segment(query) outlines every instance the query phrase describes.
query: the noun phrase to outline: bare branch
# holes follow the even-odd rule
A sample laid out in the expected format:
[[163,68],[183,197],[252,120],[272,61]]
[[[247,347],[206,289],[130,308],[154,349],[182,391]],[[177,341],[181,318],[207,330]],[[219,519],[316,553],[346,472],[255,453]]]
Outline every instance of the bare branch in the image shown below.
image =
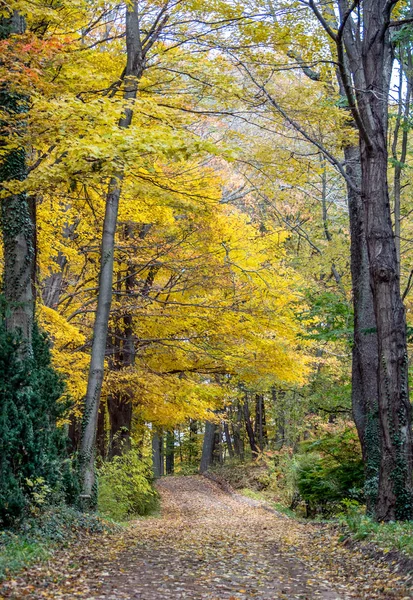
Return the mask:
[[302,126],[293,119],[289,115],[273,97],[264,86],[259,83],[245,64],[239,62],[238,64],[242,67],[256,86],[265,96],[270,103],[285,120],[291,125],[309,142],[318,148],[320,151],[333,166],[338,170],[345,180],[350,188],[357,193],[361,192],[354,184],[347,174],[341,162],[333,155],[317,140],[311,136],[308,132],[304,130]]

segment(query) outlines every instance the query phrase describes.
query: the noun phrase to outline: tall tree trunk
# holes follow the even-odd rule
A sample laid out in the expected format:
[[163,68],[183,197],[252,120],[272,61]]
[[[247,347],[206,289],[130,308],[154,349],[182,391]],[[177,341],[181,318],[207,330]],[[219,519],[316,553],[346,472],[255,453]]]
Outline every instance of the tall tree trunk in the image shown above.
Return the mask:
[[163,434],[162,434],[155,430],[152,436],[152,458],[154,478],[158,478],[162,477],[164,473],[163,460]]
[[229,456],[232,458],[234,457],[234,450],[231,438],[231,436],[228,423],[226,420],[223,424],[224,428],[224,432]]
[[[4,267],[3,286],[5,299],[7,303],[6,327],[9,332],[20,333],[25,343],[21,349],[22,354],[32,355],[32,334],[34,314],[33,276],[36,270],[35,259],[35,225],[33,221],[34,213],[31,209],[30,200],[26,193],[21,193],[4,198],[1,202],[1,225],[4,248]],[[26,148],[19,147],[6,154],[0,167],[0,181],[4,183],[14,180],[22,181],[27,178],[26,155]],[[0,107],[5,115],[9,116],[11,122],[19,115],[27,113],[29,108],[29,101],[27,97],[8,90],[4,85],[0,91]],[[0,18],[0,38],[4,39],[11,35],[22,35],[25,31],[25,19],[15,10],[10,18]],[[11,125],[3,120],[0,124],[1,129]],[[3,129],[4,143],[7,143],[7,132]],[[12,123],[12,128],[25,126]]]
[[[94,470],[95,444],[98,412],[104,373],[104,363],[109,320],[112,298],[113,272],[115,241],[121,187],[124,176],[124,170],[120,170],[111,177],[106,200],[106,205],[101,246],[98,300],[93,331],[93,340],[87,390],[85,401],[84,418],[80,457],[81,461],[82,491],[83,505],[88,506],[94,506],[95,502],[94,494],[95,476]],[[144,68],[140,33],[137,1],[126,6],[126,31],[127,63],[125,75],[125,100],[130,101],[136,100],[138,82]],[[132,121],[133,109],[128,105],[125,109],[125,115],[119,120],[119,127],[125,129],[129,127]]]
[[213,455],[212,460],[213,464],[219,464],[219,465],[223,464],[223,459],[222,436],[222,427],[220,422],[215,429],[215,433],[213,449]]
[[405,313],[400,294],[400,286],[397,257],[391,222],[387,181],[387,159],[386,132],[382,130],[383,136],[378,136],[374,148],[368,148],[362,143],[362,168],[363,172],[362,191],[366,214],[367,236],[370,261],[370,269],[378,334],[379,370],[379,403],[381,430],[381,458],[377,512],[377,519],[382,520],[410,519],[412,515],[412,452],[411,411],[408,386],[408,366]]
[[[285,425],[286,423],[285,412],[283,409],[282,411],[278,410],[277,412],[276,425],[275,438],[275,442],[277,450],[281,450],[284,445],[285,441]],[[285,393],[284,391],[277,391],[276,385],[271,388],[271,398],[274,408],[276,408],[279,401],[281,399],[284,397]]]
[[110,424],[110,436],[109,457],[118,456],[131,449],[131,429],[133,409],[131,400],[129,396],[118,393],[108,394],[107,402]]
[[198,426],[198,422],[195,420],[190,420],[189,429],[189,450],[188,455],[189,463],[192,464],[193,459],[197,460],[197,446]]
[[[377,500],[380,460],[380,429],[378,409],[378,346],[376,322],[370,278],[370,269],[364,221],[363,207],[360,194],[348,186],[347,192],[349,209],[351,252],[351,264],[354,316],[354,327],[352,357],[352,411],[361,446],[365,471],[365,487],[366,505],[368,514],[374,514]],[[345,147],[346,172],[354,183],[355,188],[361,188],[361,178],[360,149],[354,146]]]
[[309,4],[336,45],[339,71],[349,107],[360,136],[361,184],[361,194],[370,270],[370,279],[377,330],[378,348],[378,397],[380,428],[380,470],[376,519],[381,520],[410,519],[413,515],[411,411],[408,386],[408,366],[405,312],[401,296],[397,254],[392,225],[387,175],[388,163],[387,135],[388,131],[388,100],[393,62],[393,50],[390,35],[391,12],[399,0],[364,0],[362,12],[356,17],[363,19],[359,28],[351,15],[358,3],[353,4],[350,10],[347,0],[338,0],[340,23],[338,29],[334,30],[323,19],[315,3]]
[[60,269],[57,272],[53,272],[44,280],[43,285],[42,297],[45,306],[52,308],[56,308],[57,304],[58,304],[62,289],[63,272],[67,262],[66,258],[60,251],[56,259],[56,263]]
[[255,411],[256,415],[255,420],[255,436],[258,441],[258,445],[261,451],[263,450],[267,442],[266,419],[265,411],[264,394],[256,394],[255,401]]
[[[128,387],[114,391],[108,397],[108,406],[110,422],[110,456],[119,455],[129,450],[131,446],[131,440],[133,409],[134,390]],[[125,369],[132,370],[135,363],[136,353],[134,326],[134,318],[130,309],[126,308],[121,320],[122,324],[116,327],[112,337],[113,341],[112,346],[113,358],[109,365],[114,371],[121,371]],[[128,257],[127,271],[123,282],[121,276],[117,286],[118,295],[124,294],[126,300],[136,292],[136,281],[135,266],[132,260]],[[150,267],[141,291],[141,297],[147,298],[152,288],[159,266]],[[137,228],[136,224],[127,223],[124,228],[124,241],[132,245],[135,232]],[[140,226],[139,237],[142,241],[150,229],[150,225]]]
[[241,403],[237,402],[235,422],[233,422],[232,429],[233,429],[234,449],[235,454],[242,462],[244,459],[244,447],[243,440],[241,436],[242,416],[242,408]]
[[392,2],[364,0],[364,33],[361,54],[366,86],[370,93],[359,106],[366,133],[361,136],[362,198],[365,213],[367,242],[370,264],[370,273],[378,335],[379,371],[379,406],[381,430],[381,457],[377,511],[377,520],[411,519],[413,515],[411,407],[409,396],[405,308],[400,295],[400,282],[396,247],[392,225],[387,176],[388,162],[387,136],[388,132],[388,98],[393,58],[389,29]]
[[259,450],[257,445],[253,427],[251,421],[249,408],[248,397],[246,396],[243,404],[244,420],[247,434],[251,450],[253,458],[257,457],[259,453]]
[[209,421],[206,422],[205,431],[201,458],[200,465],[200,473],[206,472],[209,468],[213,461],[213,457],[215,441],[215,436],[217,427],[216,424]]
[[70,454],[75,453],[79,450],[81,435],[81,424],[79,419],[72,414],[70,417],[69,425],[68,429],[69,451]]
[[[365,489],[367,510],[368,514],[373,514],[376,506],[380,457],[380,430],[378,408],[378,351],[377,330],[370,279],[370,269],[365,227],[365,218],[361,195],[361,161],[359,144],[345,146],[344,151],[347,180],[347,192],[350,227],[350,248],[354,319],[354,327],[352,357],[352,410],[361,446],[365,468]],[[324,18],[332,30],[338,30],[337,14],[328,5],[320,6]],[[326,240],[331,241],[331,235],[328,228],[326,207],[325,182],[323,177],[323,221]],[[342,76],[343,69],[337,68],[336,74],[340,95],[346,98],[346,90]],[[307,69],[306,74],[309,78],[316,81],[320,80],[320,75],[311,69]],[[304,61],[295,52],[293,56],[303,70]],[[349,113],[349,125],[356,130],[358,126]],[[349,57],[345,56],[345,69],[349,69]],[[284,445],[284,430],[278,444]]]
[[167,432],[166,437],[166,475],[170,475],[174,473],[174,469],[175,447],[175,434],[173,430]]

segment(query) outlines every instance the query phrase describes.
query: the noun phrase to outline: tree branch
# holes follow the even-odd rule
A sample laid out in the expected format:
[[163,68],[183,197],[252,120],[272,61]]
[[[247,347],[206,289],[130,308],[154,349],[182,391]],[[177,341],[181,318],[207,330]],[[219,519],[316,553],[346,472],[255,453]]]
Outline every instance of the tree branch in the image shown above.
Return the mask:
[[289,115],[272,96],[265,87],[258,82],[245,64],[239,62],[238,64],[242,67],[259,90],[262,91],[270,103],[285,120],[291,125],[309,142],[319,149],[320,151],[333,166],[338,170],[345,180],[350,188],[355,192],[359,194],[360,190],[355,186],[352,180],[348,176],[341,162],[328,151],[319,141],[315,139],[309,134],[293,119]]

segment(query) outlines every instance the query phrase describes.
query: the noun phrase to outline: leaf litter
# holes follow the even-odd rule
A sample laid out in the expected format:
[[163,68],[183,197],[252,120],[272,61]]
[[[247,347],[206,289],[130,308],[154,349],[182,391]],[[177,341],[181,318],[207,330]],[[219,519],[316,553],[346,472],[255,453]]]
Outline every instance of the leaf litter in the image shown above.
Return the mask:
[[157,599],[226,600],[264,599],[281,600],[335,600],[360,599],[405,600],[413,598],[409,575],[398,573],[397,566],[368,556],[361,547],[347,547],[339,541],[339,532],[328,525],[300,522],[282,515],[270,513],[264,507],[221,489],[216,483],[199,476],[163,478],[158,484],[162,502],[162,516],[135,521],[121,532],[91,536],[86,544],[84,539],[62,551],[56,552],[49,561],[31,568],[0,585],[0,599],[47,599],[66,600],[80,598],[87,600],[153,600]]

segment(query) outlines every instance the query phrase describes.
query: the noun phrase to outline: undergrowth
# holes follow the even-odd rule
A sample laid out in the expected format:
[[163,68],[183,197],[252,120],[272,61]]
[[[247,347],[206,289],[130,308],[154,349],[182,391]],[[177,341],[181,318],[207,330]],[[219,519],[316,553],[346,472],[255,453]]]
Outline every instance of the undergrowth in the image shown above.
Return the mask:
[[413,521],[401,522],[378,523],[366,516],[358,506],[350,506],[346,513],[341,517],[340,522],[344,529],[343,540],[350,538],[356,541],[363,541],[372,543],[376,547],[385,553],[392,551],[399,551],[410,557],[413,557]]
[[46,560],[56,549],[63,548],[71,542],[90,535],[116,532],[120,529],[119,525],[104,519],[95,514],[86,514],[64,505],[60,505],[45,509],[42,513],[24,520],[12,530],[8,529],[0,531],[0,580],[36,562]]
[[291,518],[297,518],[297,514],[292,510],[280,502],[275,501],[272,499],[272,495],[264,491],[260,492],[261,491],[252,490],[248,488],[244,488],[239,491],[242,495],[252,499],[264,502],[272,508],[278,512],[286,515]]
[[243,463],[235,461],[228,461],[222,465],[215,465],[210,468],[210,471],[226,481],[236,490],[245,489],[260,491],[267,489],[270,483],[268,466],[265,462],[261,461],[260,462],[254,461],[247,463]]
[[159,505],[158,495],[153,485],[153,476],[151,464],[148,458],[142,458],[138,450],[132,446],[131,450],[119,456],[115,456],[111,461],[104,462],[98,470],[99,487],[98,492],[98,509],[101,514],[117,521],[125,521],[131,518],[148,515],[157,510]]
[[[395,550],[413,559],[413,521],[403,522],[377,523],[365,514],[365,508],[363,504],[352,498],[346,498],[334,503],[335,510],[326,515],[322,513],[312,513],[308,515],[313,522],[321,518],[323,522],[330,521],[332,526],[342,528],[341,541],[350,539],[361,542],[370,543],[378,550],[387,553]],[[291,491],[284,481],[289,478],[289,472],[293,469],[284,469],[284,473],[281,478],[277,472],[275,478],[270,470],[262,465],[253,464],[241,464],[237,463],[216,467],[210,470],[226,481],[239,493],[252,499],[265,502],[277,511],[284,514],[293,519],[302,519],[305,515],[301,504],[297,503],[293,510],[289,507]],[[266,486],[265,482],[269,476],[270,484]],[[284,493],[286,486],[289,494]],[[296,465],[291,459],[290,464]]]

